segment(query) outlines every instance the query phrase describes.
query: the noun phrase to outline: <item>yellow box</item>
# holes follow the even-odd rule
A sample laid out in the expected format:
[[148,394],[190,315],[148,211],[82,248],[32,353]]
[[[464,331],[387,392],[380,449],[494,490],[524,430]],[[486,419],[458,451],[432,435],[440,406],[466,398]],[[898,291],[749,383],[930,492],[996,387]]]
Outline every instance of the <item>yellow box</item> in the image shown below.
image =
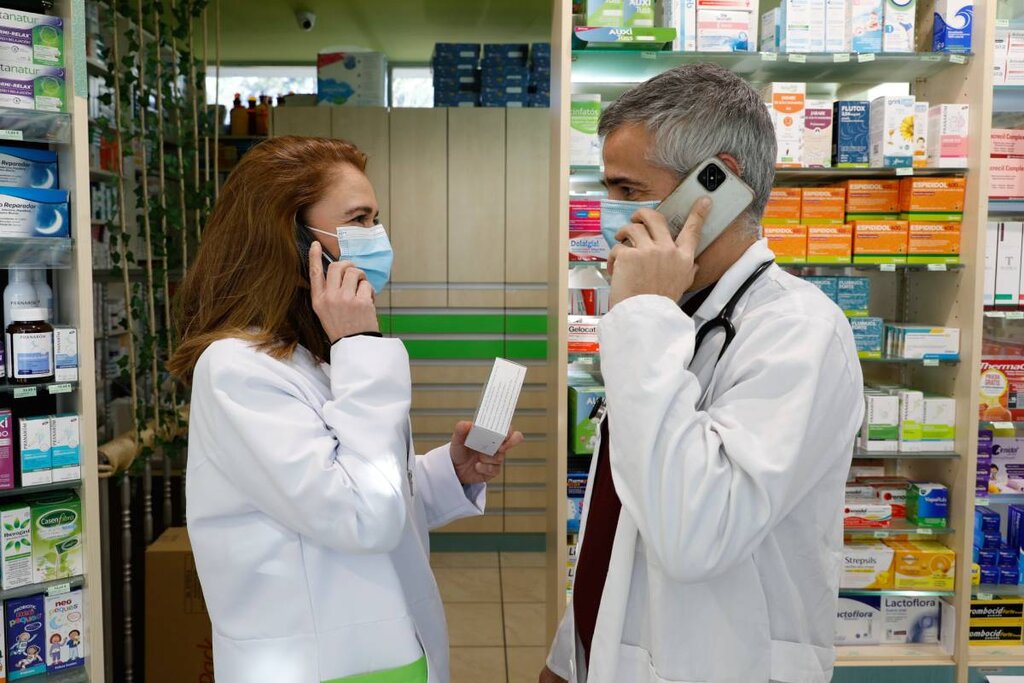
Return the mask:
[[1024,622],[1019,619],[984,619],[978,620],[972,619],[969,623],[969,644],[982,646],[1003,645],[1020,645],[1022,641],[1022,633],[1024,633]]
[[971,578],[971,582],[972,586],[976,586],[980,585],[980,565],[977,563],[972,563],[971,572],[972,570]]
[[854,229],[853,263],[906,263],[909,243],[909,226],[908,221],[855,221]]
[[778,263],[807,263],[807,227],[800,225],[763,225],[763,234],[775,256]]
[[809,263],[850,263],[852,259],[853,241],[853,225],[848,224],[826,225],[813,225],[807,225],[807,259]]
[[889,540],[885,544],[894,549],[893,570],[893,589],[898,590],[954,591],[956,556],[953,550],[937,542],[931,541]]
[[911,213],[963,213],[966,183],[965,177],[908,177],[900,180],[900,211]]
[[961,229],[961,222],[939,222],[910,220],[908,224],[908,263],[959,263],[960,259]]
[[841,224],[845,222],[846,206],[846,189],[842,187],[822,187],[818,188],[802,188],[801,216],[800,223],[805,224]]
[[871,179],[851,179],[846,181],[846,212],[850,214],[891,214],[899,212],[899,181],[895,180]]
[[801,222],[802,193],[801,188],[773,188],[762,219],[762,225],[774,224],[779,225],[795,225]]

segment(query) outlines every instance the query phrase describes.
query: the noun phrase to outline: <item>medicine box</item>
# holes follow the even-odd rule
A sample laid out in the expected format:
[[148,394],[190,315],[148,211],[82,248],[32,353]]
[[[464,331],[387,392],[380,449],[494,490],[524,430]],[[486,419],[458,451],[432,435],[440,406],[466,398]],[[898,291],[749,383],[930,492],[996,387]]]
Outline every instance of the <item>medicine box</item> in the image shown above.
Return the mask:
[[989,491],[996,494],[1003,493],[1019,493],[1024,485],[1024,440],[1013,434],[994,436],[992,442],[992,452],[990,459]]
[[598,434],[596,422],[591,419],[597,401],[605,396],[604,386],[569,386],[569,402],[571,454],[576,455],[584,455],[593,454]]
[[696,13],[696,0],[666,0],[656,3],[657,25],[676,29],[676,36],[673,46],[673,50],[691,52],[696,50],[696,28],[697,24]]
[[959,329],[950,327],[931,327],[897,324],[889,324],[887,328],[887,342],[891,347],[891,354],[897,357],[911,359],[939,359],[954,360],[959,357]]
[[78,336],[76,327],[54,326],[54,348],[55,382],[78,382]]
[[81,479],[81,440],[80,419],[78,415],[66,414],[51,417],[51,441],[52,479],[54,483],[72,481],[77,481]]
[[850,0],[825,0],[825,53],[839,53],[849,51],[848,45],[847,16],[847,4]]
[[884,0],[883,52],[889,52],[906,53],[915,51],[916,20],[917,0]]
[[846,208],[846,189],[840,185],[830,187],[804,187],[801,191],[800,223],[807,225],[822,224],[843,224],[845,220]]
[[837,101],[834,106],[833,133],[833,154],[836,166],[842,168],[868,167],[870,162],[869,129],[870,105],[867,101]]
[[819,53],[825,51],[825,0],[782,0],[780,7],[780,51],[786,53]]
[[859,358],[877,359],[882,357],[883,333],[883,322],[881,318],[873,317],[849,318],[853,332],[855,343]]
[[803,163],[803,140],[805,120],[806,83],[772,83],[764,90],[764,99],[769,105],[776,134],[777,148],[776,167],[801,167]]
[[970,606],[970,617],[971,621],[991,619],[1024,619],[1024,599],[1017,597],[1011,598],[996,598],[988,600],[978,599],[972,599]]
[[625,28],[625,0],[586,0],[586,25],[593,27]]
[[970,620],[969,625],[969,645],[997,646],[995,645],[1014,646],[1021,645],[1022,632],[1024,628],[1020,619],[1010,619],[1008,620],[988,620],[980,621]]
[[913,482],[907,491],[906,512],[908,522],[920,528],[943,528],[947,527],[949,497],[947,487],[941,484],[933,483]]
[[848,317],[866,317],[869,311],[871,284],[870,279],[865,277],[844,277],[837,278],[837,303]]
[[604,262],[608,260],[610,249],[603,235],[600,233],[572,231],[569,236],[569,262]]
[[845,499],[870,498],[875,496],[875,491],[873,487],[866,484],[848,483],[845,487]]
[[968,146],[969,104],[941,104],[930,108],[928,116],[928,132],[927,136],[928,154],[928,166],[934,168],[963,168],[967,166]]
[[990,199],[1012,199],[1024,196],[1024,158],[1010,157],[1012,158],[990,158],[989,163],[990,174],[989,193]]
[[1007,64],[1009,53],[1009,42],[1008,30],[996,28],[993,46],[993,85],[1004,85],[1006,81]]
[[834,303],[837,301],[838,281],[837,277],[817,276],[807,276],[803,278],[807,282],[816,286]]
[[872,485],[874,496],[879,501],[890,505],[892,510],[893,519],[897,520],[906,519],[907,515],[907,504],[908,486],[906,482],[894,484],[878,484]]
[[837,617],[834,640],[836,645],[880,645],[882,633],[881,596],[865,596],[841,595],[838,600],[837,607]]
[[902,389],[897,394],[900,401],[900,412],[899,451],[904,452],[917,452],[921,450],[921,443],[923,439],[924,401],[923,392],[914,390]]
[[888,528],[891,524],[893,518],[891,505],[872,499],[846,499],[844,506],[844,528]]
[[697,16],[697,50],[701,52],[742,52],[755,51],[756,21],[756,13],[745,11],[723,11],[701,9],[698,5]]
[[356,52],[346,51],[336,48],[328,48],[319,52],[317,56],[317,101],[318,105],[387,106],[387,58],[382,52]]
[[866,214],[898,214],[900,204],[900,189],[899,181],[893,180],[871,179],[851,179],[846,181],[846,213],[859,215]]
[[962,177],[910,177],[902,179],[899,184],[899,210],[904,213],[923,213],[927,214],[944,213],[961,214],[964,209],[966,178]]
[[776,261],[781,264],[790,263],[805,263],[807,259],[807,227],[799,225],[763,225],[763,236],[767,241],[769,247],[776,256]]
[[850,37],[849,50],[855,53],[876,53],[882,51],[883,41],[883,23],[884,17],[883,0],[847,0],[847,24]]
[[924,399],[924,412],[923,435],[925,450],[935,452],[951,452],[955,451],[956,425],[956,400],[949,397],[926,395]]
[[762,225],[801,225],[802,203],[804,194],[800,188],[793,188],[773,187],[762,218]]
[[570,206],[569,226],[570,232],[588,232],[601,234],[601,200],[576,199],[570,199],[569,208]]
[[20,445],[20,464],[21,486],[27,487],[52,484],[52,456],[50,422],[50,417],[25,417],[19,419]]
[[974,0],[933,0],[934,18],[932,48],[933,52],[961,52],[966,53],[971,52]]
[[776,53],[780,51],[781,32],[780,27],[781,11],[779,8],[775,8],[761,15],[760,26],[760,50],[763,52]]
[[843,550],[843,564],[840,582],[840,589],[877,590],[887,590],[892,588],[893,579],[892,568],[894,554],[893,549],[874,539],[845,543]]
[[929,102],[916,101],[915,105],[913,155],[913,167],[918,168],[927,167],[927,140],[928,120]]
[[1000,228],[1001,223],[989,221],[986,226],[985,239],[985,261],[983,291],[983,306],[994,306],[996,302],[995,295],[996,272],[998,257],[997,253]]
[[1024,421],[1024,358],[996,358],[982,357],[981,362],[980,393],[979,397],[980,419],[991,422]]
[[31,500],[33,535],[32,539],[33,581],[39,583],[83,575],[82,511],[80,499],[73,492],[56,492],[49,494],[43,494]]
[[807,260],[811,263],[850,263],[852,259],[853,239],[853,224],[836,224],[824,225],[810,224],[805,226],[807,230]]
[[833,108],[832,101],[816,100],[806,100],[805,105],[804,155],[804,167],[811,168],[831,168],[832,150]]
[[950,222],[944,222],[909,220],[908,225],[908,263],[932,263],[955,264],[960,262],[961,227],[960,221]]
[[56,153],[50,150],[43,150],[27,148],[20,148],[0,146],[0,186],[45,189],[58,188],[58,173]]
[[0,491],[13,489],[16,484],[15,465],[14,426],[12,413],[10,409],[0,409]]
[[899,424],[900,407],[898,397],[886,394],[866,392],[864,397],[865,405],[864,422],[861,429],[859,445],[861,450],[867,452],[898,452]]
[[433,64],[447,64],[468,63],[475,64],[479,62],[481,54],[481,45],[476,43],[436,43],[434,49]]
[[872,101],[870,112],[870,162],[872,167],[881,167],[894,168],[911,167],[913,163],[915,100],[912,96],[890,96],[880,96]]
[[8,590],[33,583],[32,556],[32,533],[31,510],[28,504],[21,502],[0,506],[0,566],[3,590]]
[[572,96],[570,112],[570,156],[572,165],[593,166],[601,166],[601,147],[598,135],[598,125],[601,114],[601,100],[600,95],[579,94]]
[[0,106],[4,107],[62,113],[67,111],[67,98],[65,78],[65,70],[59,67],[16,65],[0,62]]
[[70,233],[68,194],[66,190],[0,187],[0,205],[3,209],[0,213],[0,238],[57,237],[68,237]]
[[848,475],[848,482],[859,482],[864,478],[877,477],[884,476],[885,468],[881,460],[857,460],[858,464],[851,465]]
[[26,679],[46,673],[45,628],[45,602],[42,594],[8,600],[4,604],[6,631],[7,680],[12,682]]
[[991,153],[992,157],[1024,156],[1024,129],[1012,129],[1000,128],[991,130]]
[[589,354],[599,353],[598,326],[601,318],[581,316],[570,316],[568,322],[568,353]]
[[886,544],[894,549],[893,573],[894,577],[893,589],[900,590],[952,591],[954,587],[956,562],[954,551],[936,542],[927,541],[887,540]]
[[976,538],[979,533],[988,532],[992,532],[999,533],[1001,526],[1001,519],[999,513],[987,507],[979,505],[975,507],[974,533]]
[[995,279],[995,305],[1014,305],[1019,301],[1020,293],[1022,245],[1024,241],[1024,223],[1016,222],[1004,222],[999,224],[997,239],[997,259]]
[[[497,66],[508,65],[515,66],[526,65],[529,55],[529,44],[523,43],[488,43],[483,45],[483,62],[485,66]],[[634,0],[623,4],[631,7],[625,12],[642,16],[646,10],[650,12],[648,28],[653,22],[653,10],[650,0]]]
[[85,641],[85,623],[83,590],[79,589],[65,593],[46,596],[45,601],[46,629],[45,633],[48,665],[48,672],[53,673],[83,666],[87,652]]
[[65,66],[63,20],[59,17],[11,9],[5,9],[0,15],[0,61],[9,64],[60,67]]
[[907,252],[909,245],[909,225],[907,221],[865,221],[859,220],[854,222],[854,250],[853,263],[892,264],[902,264],[907,262]]
[[937,597],[907,596],[882,596],[882,614],[883,626],[881,644],[899,644],[903,643],[920,644],[933,644],[939,642],[941,599]]

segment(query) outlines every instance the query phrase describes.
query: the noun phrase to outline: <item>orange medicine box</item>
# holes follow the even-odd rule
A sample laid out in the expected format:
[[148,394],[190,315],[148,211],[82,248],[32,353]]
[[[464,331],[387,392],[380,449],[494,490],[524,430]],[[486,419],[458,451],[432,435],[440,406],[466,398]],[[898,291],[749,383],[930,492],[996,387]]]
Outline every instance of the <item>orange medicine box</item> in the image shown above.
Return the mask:
[[775,253],[777,263],[807,263],[807,227],[800,225],[763,225],[763,233],[768,242],[770,249]]
[[907,264],[907,252],[909,244],[909,225],[907,221],[857,221],[854,225],[854,250],[853,263],[890,264]]
[[819,188],[803,188],[802,192],[801,215],[801,223],[808,225],[813,224],[844,224],[846,209],[846,189],[842,187],[821,187]]
[[960,262],[961,222],[938,222],[909,220],[908,252],[908,263],[935,263],[954,264]]
[[802,192],[800,188],[773,188],[762,219],[762,225],[795,225],[800,223],[801,218]]
[[813,225],[807,225],[807,262],[812,263],[850,263],[852,258],[853,242],[853,225],[845,224]]
[[851,179],[846,181],[846,213],[851,214],[893,214],[899,212],[899,180],[867,179]]
[[900,211],[907,213],[963,213],[966,182],[965,177],[908,177],[900,180]]

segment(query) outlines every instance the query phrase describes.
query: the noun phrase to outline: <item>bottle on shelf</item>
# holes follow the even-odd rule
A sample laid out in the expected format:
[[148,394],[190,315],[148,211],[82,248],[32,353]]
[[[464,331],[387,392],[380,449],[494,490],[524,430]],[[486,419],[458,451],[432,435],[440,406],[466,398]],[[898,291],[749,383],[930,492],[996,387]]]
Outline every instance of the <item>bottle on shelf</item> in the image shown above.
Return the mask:
[[54,313],[53,293],[51,288],[48,283],[45,269],[35,269],[31,271],[32,273],[32,283],[37,295],[40,307],[47,310],[47,321],[51,323],[55,320]]
[[270,97],[266,95],[259,95],[259,103],[256,108],[256,116],[255,120],[256,126],[253,134],[259,136],[267,136],[269,132],[270,104]]
[[9,282],[3,293],[3,321],[5,330],[13,321],[12,310],[19,308],[39,308],[41,304],[38,292],[33,283],[31,269],[13,268],[9,271]]
[[46,310],[42,308],[14,308],[11,313],[13,320],[6,330],[8,343],[7,362],[9,366],[9,381],[14,384],[31,384],[52,382],[54,378],[54,329],[46,320]]
[[242,104],[241,93],[235,93],[233,105],[230,115],[230,135],[240,137],[248,135],[249,122],[248,113]]
[[256,135],[258,113],[257,112],[257,99],[255,95],[250,95],[247,99],[248,107],[246,111],[248,119],[246,135]]

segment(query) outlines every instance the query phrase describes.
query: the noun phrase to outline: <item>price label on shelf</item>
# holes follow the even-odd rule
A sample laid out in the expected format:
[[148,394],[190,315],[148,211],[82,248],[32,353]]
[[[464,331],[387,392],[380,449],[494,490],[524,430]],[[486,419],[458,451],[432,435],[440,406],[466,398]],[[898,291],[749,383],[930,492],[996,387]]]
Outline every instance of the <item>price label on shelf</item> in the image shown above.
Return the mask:
[[59,583],[48,588],[46,592],[49,597],[66,594],[71,591],[71,583],[69,582]]
[[913,167],[902,167],[896,169],[896,176],[914,176],[914,171]]
[[15,399],[30,398],[37,396],[37,391],[36,387],[18,387],[20,388],[15,388],[13,393]]
[[1010,24],[1010,21],[1006,19],[996,19],[996,28],[1009,28]]
[[640,55],[642,59],[653,60],[657,60],[657,53],[650,51],[642,51]]
[[0,140],[13,141],[23,141],[23,131],[19,130],[4,129],[0,129]]
[[806,55],[802,54],[790,54],[788,58],[790,62],[795,63],[806,63],[807,59]]
[[1006,318],[1006,313],[1002,311],[985,311],[985,317],[992,318]]
[[921,528],[917,530],[917,535],[929,536],[934,535],[934,530],[930,528]]
[[933,263],[927,265],[927,270],[931,272],[947,272],[948,269],[946,264],[942,263]]
[[922,61],[929,62],[939,62],[943,60],[943,55],[939,54],[924,54],[920,56]]
[[49,386],[49,393],[52,395],[70,393],[72,390],[72,385],[69,383],[63,383],[61,384],[55,384]]
[[956,64],[966,64],[966,59],[964,55],[956,54],[950,54],[950,62]]
[[778,58],[777,53],[771,52],[760,52],[761,60],[765,62],[776,62]]
[[846,63],[850,62],[851,57],[849,53],[835,53],[833,56],[834,63]]
[[924,359],[922,364],[926,367],[938,367],[940,364],[939,359],[931,358],[929,359]]
[[990,593],[976,593],[976,599],[986,601],[990,601],[994,599],[994,594]]
[[1010,319],[1014,319],[1018,320],[1020,319],[1024,319],[1024,311],[1006,311],[1005,314],[1005,318]]
[[976,497],[975,502],[975,506],[988,507],[990,504],[990,500],[986,497]]
[[1001,422],[993,422],[992,425],[994,429],[999,430],[1014,430],[1015,426],[1013,422],[1007,422],[1003,421]]
[[879,539],[887,538],[889,535],[888,531],[881,530],[873,532],[873,537]]
[[896,265],[891,263],[887,264],[880,264],[879,268],[881,272],[896,272]]
[[874,53],[862,53],[858,55],[858,63],[864,63],[871,62],[875,61],[876,57]]

